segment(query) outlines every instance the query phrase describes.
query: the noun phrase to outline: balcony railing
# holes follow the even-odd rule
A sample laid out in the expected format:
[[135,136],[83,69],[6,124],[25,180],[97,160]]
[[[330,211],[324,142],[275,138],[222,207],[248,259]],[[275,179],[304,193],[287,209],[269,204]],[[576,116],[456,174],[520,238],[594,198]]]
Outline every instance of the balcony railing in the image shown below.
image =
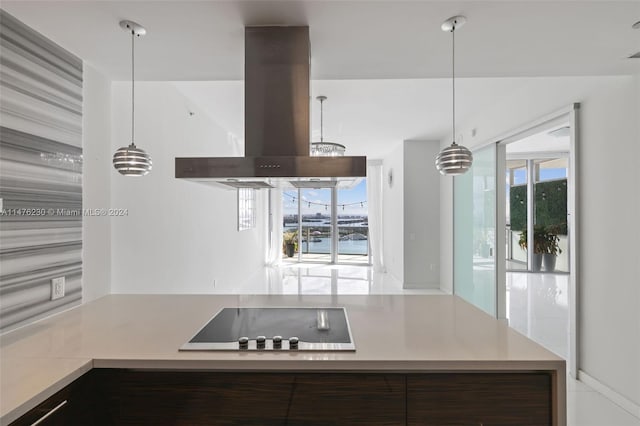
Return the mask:
[[[325,254],[329,255],[331,252],[331,226],[325,225],[303,225],[302,230],[301,237],[297,239],[297,247],[303,255],[308,254]],[[369,237],[368,226],[342,226],[338,225],[338,255],[359,255],[365,257],[369,255]],[[295,232],[297,236],[298,228],[289,226],[285,228],[285,232]]]

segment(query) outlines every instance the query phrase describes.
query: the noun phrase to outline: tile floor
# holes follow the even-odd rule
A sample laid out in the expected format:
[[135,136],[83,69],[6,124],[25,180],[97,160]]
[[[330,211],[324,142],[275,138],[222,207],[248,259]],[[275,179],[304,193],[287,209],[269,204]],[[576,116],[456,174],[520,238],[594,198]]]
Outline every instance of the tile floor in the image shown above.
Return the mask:
[[[507,314],[510,326],[564,358],[568,357],[569,337],[568,274],[507,272]],[[569,377],[567,381],[568,426],[640,426],[640,420],[605,397],[584,384]]]
[[[438,290],[403,289],[401,283],[389,274],[375,272],[368,266],[313,264],[301,264],[295,263],[265,269],[247,280],[239,286],[227,287],[220,285],[213,290],[219,294],[298,294],[302,295],[321,294],[443,294]],[[566,358],[568,350],[568,274],[538,274],[510,272],[507,279],[508,299],[507,310],[511,326],[559,355]],[[568,378],[568,426],[640,426],[640,420],[581,382]]]
[[367,295],[372,294],[442,294],[441,290],[429,290],[403,289],[401,283],[389,274],[374,272],[370,266],[317,264],[309,263],[290,263],[277,267],[265,268],[239,285],[228,287],[219,284],[213,291],[219,294],[296,294],[303,295],[322,294],[326,295],[335,294]]
[[508,272],[506,285],[507,289],[507,316],[510,326],[564,358],[568,358],[569,336],[568,274],[564,274]]
[[[369,265],[369,257],[365,255],[349,254],[339,254],[338,261],[341,263],[363,265]],[[302,262],[322,262],[327,263],[331,261],[331,255],[322,253],[303,253],[302,258]],[[289,265],[298,263],[298,257],[297,253],[291,258],[284,256],[282,260],[283,264]]]
[[567,396],[568,426],[640,426],[640,420],[611,401],[599,393],[588,387],[581,382],[569,379]]

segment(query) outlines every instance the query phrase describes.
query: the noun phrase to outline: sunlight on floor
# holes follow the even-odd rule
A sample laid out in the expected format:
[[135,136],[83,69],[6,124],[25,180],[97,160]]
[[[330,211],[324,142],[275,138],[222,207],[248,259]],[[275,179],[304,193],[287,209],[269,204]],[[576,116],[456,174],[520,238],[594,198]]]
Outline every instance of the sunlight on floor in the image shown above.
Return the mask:
[[531,273],[507,272],[507,315],[510,326],[563,358],[568,359],[569,335],[568,274]]
[[290,263],[275,267],[266,267],[239,285],[231,286],[222,284],[213,289],[213,293],[222,294],[266,294],[337,295],[403,294],[444,294],[438,289],[403,289],[402,284],[390,274],[374,272],[371,266],[318,264],[308,263]]

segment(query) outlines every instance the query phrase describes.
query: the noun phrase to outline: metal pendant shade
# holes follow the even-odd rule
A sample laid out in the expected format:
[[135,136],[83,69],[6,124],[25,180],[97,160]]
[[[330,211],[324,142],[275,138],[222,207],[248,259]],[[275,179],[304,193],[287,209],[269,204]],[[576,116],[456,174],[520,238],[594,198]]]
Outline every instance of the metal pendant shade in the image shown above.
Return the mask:
[[152,161],[149,155],[143,150],[137,147],[133,143],[127,147],[118,148],[113,157],[113,164],[117,171],[123,175],[128,176],[144,176],[152,169]]
[[441,174],[446,175],[461,175],[468,171],[472,165],[473,157],[471,152],[466,147],[453,143],[452,145],[441,150],[436,159],[436,167]]
[[344,156],[346,149],[344,145],[337,143],[329,142],[325,142],[323,136],[323,102],[328,98],[325,96],[317,96],[317,100],[320,102],[321,108],[321,141],[317,142],[311,143],[311,149],[310,156]]
[[451,145],[441,150],[436,157],[435,164],[437,169],[441,174],[454,176],[463,174],[471,168],[473,161],[472,153],[466,147],[456,144],[455,139],[456,130],[455,127],[455,30],[463,25],[466,21],[465,16],[454,16],[443,23],[440,29],[452,33],[452,85],[453,107],[452,127],[453,133],[453,141]]
[[120,22],[120,27],[131,34],[132,39],[131,44],[132,47],[131,52],[132,57],[131,62],[132,68],[131,72],[132,82],[132,110],[131,145],[119,148],[115,153],[113,157],[113,164],[115,169],[121,174],[125,176],[143,176],[149,173],[152,168],[152,161],[150,156],[146,152],[135,145],[135,85],[134,64],[135,66],[134,45],[135,37],[139,37],[146,34],[146,30],[140,25],[131,21],[124,20]]

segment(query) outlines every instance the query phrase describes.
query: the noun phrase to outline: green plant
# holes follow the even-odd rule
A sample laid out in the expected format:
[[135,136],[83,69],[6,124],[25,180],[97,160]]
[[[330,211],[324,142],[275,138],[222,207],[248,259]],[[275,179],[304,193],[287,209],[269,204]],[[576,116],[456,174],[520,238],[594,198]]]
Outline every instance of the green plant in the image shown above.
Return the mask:
[[[545,248],[547,244],[547,238],[546,234],[545,227],[541,225],[534,225],[534,253],[539,254],[546,253]],[[523,250],[527,250],[528,242],[528,238],[527,229],[523,229],[521,233],[518,243]]]
[[[558,227],[557,235],[567,235],[566,219],[567,217],[567,179],[560,179],[558,180],[539,182],[535,183],[535,188],[534,192],[536,206],[534,223],[545,226],[549,226],[553,225]],[[510,205],[510,225],[512,230],[517,230],[526,228],[527,218],[527,184],[510,185],[508,197]]]
[[[546,227],[542,225],[534,225],[534,253],[539,254],[552,254],[557,255],[563,252],[562,251],[559,246],[560,239],[558,235],[562,230],[562,225],[551,225]],[[527,230],[525,229],[521,232],[518,244],[522,249],[526,250],[528,245]]]
[[562,232],[562,225],[550,225],[545,228],[545,240],[544,253],[552,254],[557,256],[558,254],[563,253],[559,246],[560,237],[557,235]]
[[286,254],[286,249],[287,245],[289,245],[293,244],[294,246],[294,251],[295,253],[298,249],[298,232],[296,231],[288,231],[283,233],[283,246],[282,248],[284,253]]

